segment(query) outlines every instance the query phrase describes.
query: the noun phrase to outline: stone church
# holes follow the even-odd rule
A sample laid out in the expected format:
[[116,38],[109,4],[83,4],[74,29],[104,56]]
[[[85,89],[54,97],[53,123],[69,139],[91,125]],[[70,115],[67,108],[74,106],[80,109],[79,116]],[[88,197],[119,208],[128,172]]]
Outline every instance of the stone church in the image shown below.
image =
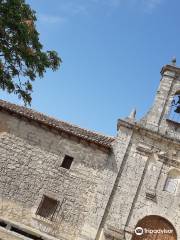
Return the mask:
[[180,68],[176,67],[175,58],[171,64],[162,67],[160,84],[152,107],[141,120],[136,121],[134,110],[128,118],[118,120],[117,127],[117,137],[106,136],[47,116],[33,110],[0,100],[0,240],[180,240]]

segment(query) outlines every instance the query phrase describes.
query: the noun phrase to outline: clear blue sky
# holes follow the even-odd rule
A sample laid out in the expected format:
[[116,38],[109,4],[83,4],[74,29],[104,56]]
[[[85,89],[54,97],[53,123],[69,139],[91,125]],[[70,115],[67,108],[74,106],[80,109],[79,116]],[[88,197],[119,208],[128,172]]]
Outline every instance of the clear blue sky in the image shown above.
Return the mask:
[[[180,13],[179,15],[180,4],[180,0],[174,0],[170,1],[166,0],[28,0],[28,2],[37,13],[38,20],[37,27],[40,34],[40,38],[46,50],[56,50],[62,58],[63,63],[60,69],[56,72],[52,72],[48,71],[45,75],[44,79],[38,79],[34,84],[34,91],[33,95],[32,108],[49,115],[96,131],[111,135],[116,135],[116,125],[117,119],[126,117],[130,112],[132,108],[137,107],[137,118],[142,117],[151,105],[153,101],[154,95],[160,79],[160,70],[162,66],[170,62],[173,56],[177,56],[177,64],[180,57]],[[11,96],[1,91],[1,98],[15,103],[22,104],[15,96]]]

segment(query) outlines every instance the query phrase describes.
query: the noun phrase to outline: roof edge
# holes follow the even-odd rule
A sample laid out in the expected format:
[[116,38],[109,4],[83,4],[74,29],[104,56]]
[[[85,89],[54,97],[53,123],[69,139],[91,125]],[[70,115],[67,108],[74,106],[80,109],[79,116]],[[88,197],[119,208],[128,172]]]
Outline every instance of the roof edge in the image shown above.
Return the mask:
[[0,100],[0,110],[2,110],[11,114],[15,114],[16,116],[25,118],[31,121],[33,121],[48,127],[65,133],[76,137],[88,142],[93,143],[101,147],[108,148],[106,149],[111,149],[111,144],[115,139],[114,137],[108,136],[92,131],[80,127],[76,125],[71,124],[67,122],[65,122],[41,113],[32,109],[2,100]]

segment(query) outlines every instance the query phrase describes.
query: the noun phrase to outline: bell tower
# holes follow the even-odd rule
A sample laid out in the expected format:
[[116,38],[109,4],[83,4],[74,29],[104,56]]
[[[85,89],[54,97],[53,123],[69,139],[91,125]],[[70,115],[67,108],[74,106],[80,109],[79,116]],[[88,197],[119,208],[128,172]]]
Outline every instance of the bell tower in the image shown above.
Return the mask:
[[151,130],[160,132],[164,134],[167,134],[171,132],[174,132],[174,128],[180,126],[180,68],[176,66],[176,60],[177,59],[173,58],[171,64],[166,65],[162,68],[161,73],[161,78],[158,90],[157,91],[153,105],[149,111],[145,116],[140,122],[144,125],[144,127],[151,129]]

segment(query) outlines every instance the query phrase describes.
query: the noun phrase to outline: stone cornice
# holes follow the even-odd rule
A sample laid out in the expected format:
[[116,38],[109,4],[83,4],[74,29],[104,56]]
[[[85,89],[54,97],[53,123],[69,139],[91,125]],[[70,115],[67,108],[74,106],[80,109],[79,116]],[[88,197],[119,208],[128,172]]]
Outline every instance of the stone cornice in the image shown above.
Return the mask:
[[140,124],[136,122],[130,122],[125,120],[119,119],[118,122],[118,129],[121,126],[131,129],[132,129],[136,131],[140,131],[140,130],[145,132],[145,133],[150,135],[154,138],[158,140],[161,139],[161,140],[164,139],[164,140],[177,145],[180,146],[180,140],[172,138],[161,133],[145,127]]
[[137,147],[136,149],[142,154],[142,153],[147,156],[151,155],[152,154],[156,154],[158,160],[166,164],[167,165],[174,166],[172,167],[180,168],[180,162],[176,159],[178,158],[175,158],[167,156],[167,152],[163,152],[159,149],[155,149],[154,146],[149,146],[146,144],[140,143]]
[[165,74],[163,73],[167,71],[174,72],[179,75],[180,75],[180,68],[175,66],[169,65],[165,65],[164,67],[163,65],[163,69],[162,67],[160,74],[161,72],[161,75]]

